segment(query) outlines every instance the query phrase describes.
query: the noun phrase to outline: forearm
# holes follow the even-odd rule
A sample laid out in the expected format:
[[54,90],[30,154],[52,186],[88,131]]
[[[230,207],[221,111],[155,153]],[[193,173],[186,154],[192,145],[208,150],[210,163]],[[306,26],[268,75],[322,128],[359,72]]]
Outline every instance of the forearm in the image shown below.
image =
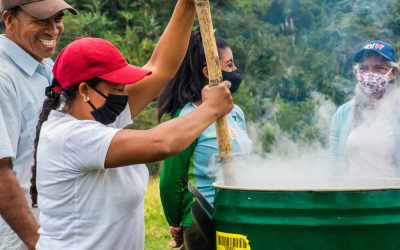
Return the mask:
[[202,91],[202,104],[189,114],[169,121],[161,124],[152,129],[144,131],[124,129],[117,132],[113,137],[108,149],[105,161],[105,168],[119,167],[134,164],[158,161],[178,153],[188,147],[203,131],[220,117],[230,112],[233,107],[233,101],[229,91],[230,82],[224,82],[212,88],[208,86],[204,87]]
[[186,52],[194,20],[196,14],[195,10],[195,6],[193,2],[186,0],[179,0],[169,23],[167,26],[156,47],[149,62],[143,67],[152,70],[153,74],[146,77],[138,83],[127,86],[127,91],[130,96],[130,105],[132,117],[135,117],[147,104],[151,102],[174,76],[182,62]]
[[158,161],[178,153],[186,148],[209,126],[218,118],[218,114],[216,110],[210,106],[202,104],[196,110],[189,114],[169,121],[161,124],[152,129],[146,131],[134,130],[121,130],[114,136],[107,153],[105,168],[119,167],[134,164]]
[[0,213],[4,219],[30,249],[34,249],[39,236],[38,231],[39,227],[35,220],[27,203],[23,193],[17,180],[10,167],[10,158],[4,158],[0,160]]
[[217,114],[209,107],[205,105],[200,105],[197,109],[190,113],[186,115],[169,121],[161,124],[153,129],[158,131],[156,132],[164,135],[166,130],[170,135],[165,143],[169,148],[168,154],[173,155],[180,152],[186,148],[208,127],[218,118]]

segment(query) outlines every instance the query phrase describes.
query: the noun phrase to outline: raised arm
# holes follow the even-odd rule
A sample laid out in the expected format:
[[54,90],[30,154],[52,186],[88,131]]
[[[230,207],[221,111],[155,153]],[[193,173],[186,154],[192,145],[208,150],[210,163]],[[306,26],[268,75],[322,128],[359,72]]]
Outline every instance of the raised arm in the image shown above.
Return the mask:
[[129,95],[129,102],[132,118],[150,103],[158,94],[165,85],[173,78],[182,62],[187,49],[194,19],[196,14],[195,9],[194,0],[178,0],[174,12],[148,63],[143,67],[153,71],[152,75],[146,77],[138,83],[127,86],[127,91]]

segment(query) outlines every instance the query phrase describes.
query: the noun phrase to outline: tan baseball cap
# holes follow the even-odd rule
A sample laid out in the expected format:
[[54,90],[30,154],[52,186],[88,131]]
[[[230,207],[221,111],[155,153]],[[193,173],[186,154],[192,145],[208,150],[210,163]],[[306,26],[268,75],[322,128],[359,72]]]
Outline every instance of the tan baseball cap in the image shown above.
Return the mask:
[[77,16],[78,12],[67,3],[62,0],[0,0],[0,7],[1,11],[7,10],[18,6],[32,16],[39,19],[47,19],[61,11],[66,10]]

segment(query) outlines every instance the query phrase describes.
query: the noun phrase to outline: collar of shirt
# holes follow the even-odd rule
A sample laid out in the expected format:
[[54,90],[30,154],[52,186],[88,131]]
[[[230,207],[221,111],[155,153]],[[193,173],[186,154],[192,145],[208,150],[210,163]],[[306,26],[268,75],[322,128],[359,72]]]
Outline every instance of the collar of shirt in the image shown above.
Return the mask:
[[42,63],[39,62],[26,52],[22,48],[2,34],[0,37],[0,48],[2,48],[14,62],[16,64],[28,75],[33,76],[36,70],[48,78],[47,74],[48,74],[47,70],[44,70],[47,63],[45,61],[49,59],[44,59]]

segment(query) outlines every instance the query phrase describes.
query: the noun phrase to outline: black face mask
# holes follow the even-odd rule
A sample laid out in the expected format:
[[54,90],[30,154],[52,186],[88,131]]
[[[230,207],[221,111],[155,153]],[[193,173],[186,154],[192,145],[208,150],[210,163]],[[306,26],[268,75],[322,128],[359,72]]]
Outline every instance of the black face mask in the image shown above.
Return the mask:
[[94,109],[91,113],[95,120],[105,125],[107,125],[113,123],[116,119],[119,114],[124,110],[128,102],[128,95],[116,95],[110,94],[106,96],[95,88],[93,86],[92,88],[106,99],[106,101],[102,107],[96,109],[93,104],[89,101],[88,101],[91,106]]
[[241,74],[239,70],[237,70],[230,72],[222,71],[222,76],[224,81],[230,81],[231,83],[230,91],[231,93],[235,93],[239,88],[242,79]]

